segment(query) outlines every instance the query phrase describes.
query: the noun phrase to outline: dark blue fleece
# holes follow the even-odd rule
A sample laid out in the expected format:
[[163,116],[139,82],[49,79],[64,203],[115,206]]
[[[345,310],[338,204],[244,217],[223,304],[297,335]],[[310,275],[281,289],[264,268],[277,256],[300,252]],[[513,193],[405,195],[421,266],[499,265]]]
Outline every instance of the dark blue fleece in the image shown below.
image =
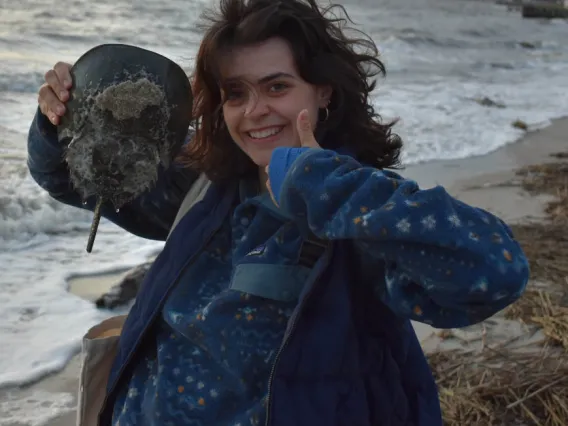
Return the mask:
[[273,151],[269,168],[271,189],[276,200],[280,200],[280,192],[287,172],[296,159],[303,153],[310,149],[308,148],[278,148]]
[[272,189],[281,210],[291,217],[302,227],[323,239],[336,240],[352,240],[365,265],[372,265],[374,259],[386,262],[386,281],[378,280],[374,291],[388,307],[401,316],[442,328],[462,327],[481,321],[516,300],[524,290],[529,276],[527,259],[507,226],[501,220],[481,209],[469,206],[453,198],[440,186],[421,191],[414,181],[404,179],[392,172],[363,166],[351,157],[328,150],[304,148],[277,148],[273,153],[269,174]]
[[[294,227],[284,225],[269,197],[256,195],[255,186],[242,183],[242,203],[235,210],[231,220],[226,220],[168,298],[164,306],[152,340],[138,358],[130,380],[121,390],[114,406],[113,425],[181,425],[253,426],[264,422],[269,375],[275,356],[283,338],[287,322],[296,305],[297,296],[306,279],[305,269],[296,263],[303,241]],[[281,294],[290,296],[277,300]]]

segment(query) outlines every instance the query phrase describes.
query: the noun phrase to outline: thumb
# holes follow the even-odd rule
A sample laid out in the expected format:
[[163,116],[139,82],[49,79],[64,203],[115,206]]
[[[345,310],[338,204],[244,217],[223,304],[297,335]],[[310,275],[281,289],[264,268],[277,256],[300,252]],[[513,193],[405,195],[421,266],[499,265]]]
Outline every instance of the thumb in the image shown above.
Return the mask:
[[300,143],[301,147],[319,148],[319,145],[316,140],[310,122],[308,110],[304,109],[298,114],[297,121],[297,130],[299,135]]

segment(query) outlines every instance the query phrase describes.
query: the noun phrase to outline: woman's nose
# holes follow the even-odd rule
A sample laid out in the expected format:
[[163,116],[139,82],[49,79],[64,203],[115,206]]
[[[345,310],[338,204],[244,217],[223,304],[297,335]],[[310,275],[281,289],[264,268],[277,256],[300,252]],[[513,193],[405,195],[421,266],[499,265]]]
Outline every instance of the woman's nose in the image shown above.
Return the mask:
[[269,111],[268,103],[266,99],[262,96],[257,93],[251,93],[246,104],[245,111],[245,116],[249,118],[254,118],[252,117],[266,115]]

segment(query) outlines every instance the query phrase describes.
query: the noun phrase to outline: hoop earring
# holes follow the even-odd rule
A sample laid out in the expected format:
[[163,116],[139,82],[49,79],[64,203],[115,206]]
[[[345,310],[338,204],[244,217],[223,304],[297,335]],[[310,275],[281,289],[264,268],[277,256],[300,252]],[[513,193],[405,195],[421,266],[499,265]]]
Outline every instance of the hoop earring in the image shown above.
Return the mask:
[[322,122],[326,122],[328,120],[329,116],[329,111],[328,107],[325,107],[324,109],[325,113],[325,117],[322,121]]

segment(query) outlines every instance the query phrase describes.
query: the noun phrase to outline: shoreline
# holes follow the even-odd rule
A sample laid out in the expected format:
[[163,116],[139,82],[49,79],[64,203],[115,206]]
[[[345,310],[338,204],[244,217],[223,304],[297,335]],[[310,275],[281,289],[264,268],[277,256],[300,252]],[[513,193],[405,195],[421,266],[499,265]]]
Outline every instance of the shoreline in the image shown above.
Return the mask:
[[[446,187],[450,193],[464,190],[466,181],[486,175],[496,175],[505,173],[514,174],[514,170],[527,165],[550,161],[550,155],[566,148],[568,142],[567,138],[568,132],[568,115],[551,120],[548,126],[528,131],[518,139],[486,154],[461,159],[437,160],[407,165],[404,169],[400,170],[400,174],[407,178],[414,179],[418,182],[421,188],[430,187],[438,184]],[[538,149],[534,144],[539,144]]]
[[[416,180],[422,189],[438,185],[444,186],[451,195],[465,202],[495,213],[508,223],[513,224],[529,220],[544,220],[546,203],[553,197],[529,194],[518,185],[519,179],[514,171],[525,166],[553,161],[549,155],[568,148],[568,117],[552,120],[550,126],[528,132],[519,140],[504,146],[486,155],[463,159],[437,161],[408,166],[398,172],[404,177]],[[489,332],[484,328],[476,326],[456,332],[463,338],[444,340],[442,331],[433,329],[423,324],[414,325],[426,353],[464,348],[469,342],[500,341],[504,341],[526,333],[526,329],[516,321],[494,317],[489,320]],[[72,396],[73,402],[60,410],[60,414],[43,424],[50,426],[69,426],[75,424],[74,407],[78,383],[79,361],[76,355],[64,370],[26,387],[0,390],[0,408],[6,398],[25,401],[33,399],[37,393],[66,393]],[[69,277],[67,281],[69,292],[92,301],[117,283],[128,269],[90,275],[77,275]],[[3,422],[7,415],[0,410],[0,424],[7,426],[30,424],[19,422]],[[532,338],[538,343],[542,336]],[[19,418],[15,411],[14,418]]]

